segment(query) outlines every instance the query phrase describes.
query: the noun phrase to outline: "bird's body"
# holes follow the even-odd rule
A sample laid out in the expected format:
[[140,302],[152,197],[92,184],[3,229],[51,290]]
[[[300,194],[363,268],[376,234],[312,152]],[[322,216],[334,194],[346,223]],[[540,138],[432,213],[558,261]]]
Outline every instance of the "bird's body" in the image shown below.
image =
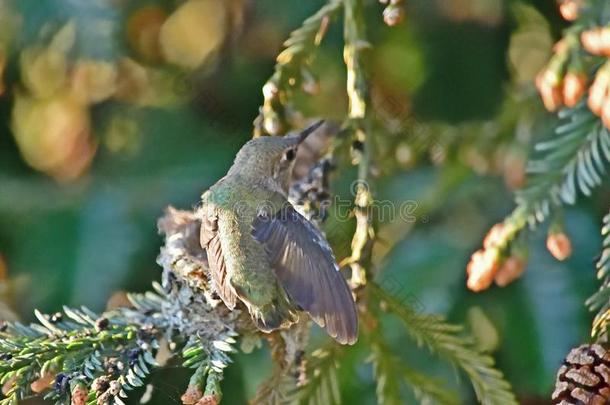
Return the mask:
[[298,144],[304,137],[287,136],[282,138],[277,137],[257,138],[247,143],[240,151],[227,175],[202,195],[202,212],[201,245],[207,250],[210,267],[212,285],[228,308],[233,309],[240,301],[245,305],[258,328],[266,332],[286,327],[298,320],[298,311],[305,311],[332,336],[341,343],[354,343],[357,336],[357,314],[350,290],[338,269],[331,250],[321,233],[291,206],[285,197]]
[[[277,278],[268,263],[268,259],[264,247],[252,237],[252,224],[257,215],[259,206],[269,197],[261,188],[247,185],[238,177],[229,178],[225,177],[202,196],[208,217],[217,217],[218,235],[226,268],[227,277],[233,290],[228,293],[241,296],[260,328],[267,330],[277,329],[294,321],[296,313],[291,308],[283,288],[278,285]],[[221,297],[231,308],[233,300],[225,294],[220,293]]]

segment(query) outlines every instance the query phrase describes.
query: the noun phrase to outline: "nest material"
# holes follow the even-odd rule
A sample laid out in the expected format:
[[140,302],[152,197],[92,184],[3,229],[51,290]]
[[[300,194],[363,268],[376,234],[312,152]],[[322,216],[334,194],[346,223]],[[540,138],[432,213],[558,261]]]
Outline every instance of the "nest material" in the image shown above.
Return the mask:
[[164,302],[163,310],[171,324],[169,330],[176,330],[184,336],[197,336],[204,339],[208,334],[210,339],[244,327],[239,321],[241,313],[240,309],[229,311],[211,289],[208,278],[209,270],[206,252],[199,246],[199,235],[200,221],[195,211],[183,211],[168,207],[165,214],[158,222],[159,231],[165,235],[165,243],[156,262],[163,267],[162,282],[163,291],[169,297]]

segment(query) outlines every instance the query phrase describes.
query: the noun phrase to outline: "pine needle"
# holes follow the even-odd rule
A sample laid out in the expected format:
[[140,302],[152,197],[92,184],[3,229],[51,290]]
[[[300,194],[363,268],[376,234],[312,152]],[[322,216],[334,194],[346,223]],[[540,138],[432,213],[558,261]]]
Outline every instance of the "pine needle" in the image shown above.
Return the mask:
[[372,292],[387,305],[388,310],[402,320],[410,336],[421,346],[427,347],[430,351],[451,362],[464,371],[469,378],[475,393],[480,402],[485,405],[507,405],[518,404],[510,385],[505,379],[502,373],[494,368],[494,361],[492,357],[479,351],[476,347],[475,340],[471,337],[463,335],[463,328],[458,325],[448,324],[442,316],[420,314],[401,303],[373,282],[369,284]]
[[535,148],[540,154],[538,158],[529,162],[528,171],[531,176],[526,188],[517,193],[517,207],[511,216],[515,222],[525,226],[525,220],[532,226],[542,222],[549,216],[553,205],[568,204],[575,204],[579,193],[589,197],[594,188],[600,185],[607,165],[610,160],[610,133],[587,107],[585,102],[581,102],[577,107],[563,111],[560,115],[561,121],[552,139],[537,144]]
[[403,361],[393,354],[391,349],[385,341],[381,333],[370,333],[371,345],[371,358],[374,368],[374,373],[377,383],[377,393],[378,403],[389,405],[399,405],[404,403],[401,393],[401,380],[413,390],[415,396],[421,404],[434,404],[451,405],[459,403],[457,394],[445,388],[441,381],[430,377],[411,368]]
[[313,352],[308,359],[308,382],[298,391],[295,403],[303,405],[341,405],[341,398],[337,373],[338,367],[338,363],[337,359],[342,349],[338,348],[334,346],[324,349],[319,349]]
[[604,238],[601,254],[596,264],[598,279],[603,281],[598,291],[587,300],[586,304],[591,311],[597,311],[592,328],[592,337],[599,339],[606,338],[608,326],[610,322],[610,213],[604,217],[602,231],[602,235]]

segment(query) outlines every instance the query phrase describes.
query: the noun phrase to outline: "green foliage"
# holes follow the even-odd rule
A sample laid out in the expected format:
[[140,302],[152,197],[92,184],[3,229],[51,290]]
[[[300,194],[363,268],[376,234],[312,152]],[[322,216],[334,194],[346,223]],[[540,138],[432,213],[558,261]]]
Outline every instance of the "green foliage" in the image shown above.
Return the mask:
[[287,40],[283,43],[284,49],[277,57],[277,63],[275,69],[275,73],[271,80],[276,82],[280,86],[284,87],[289,85],[288,81],[292,78],[296,78],[300,81],[290,84],[290,86],[298,86],[302,77],[299,71],[303,66],[307,64],[312,52],[316,46],[320,44],[322,38],[325,33],[329,19],[336,15],[343,5],[343,2],[339,0],[331,0],[303,22],[302,26],[292,32]]
[[532,224],[544,221],[548,217],[553,206],[563,203],[568,204],[574,204],[579,192],[587,196],[591,195],[592,189],[601,184],[605,166],[610,159],[610,135],[596,116],[592,114],[583,101],[577,108],[564,110],[560,115],[562,123],[556,130],[556,138],[537,144],[535,148],[542,155],[529,163],[528,170],[532,175],[525,189],[518,193],[517,198],[518,207],[512,216],[523,216]]
[[451,405],[459,403],[457,394],[445,388],[441,382],[422,373],[408,366],[405,361],[396,356],[384,340],[381,332],[375,331],[370,334],[371,346],[371,358],[374,368],[374,372],[377,383],[377,396],[379,404],[398,405],[404,403],[403,396],[401,392],[401,382],[406,383],[413,391],[416,398],[423,404],[442,404]]
[[[53,376],[42,388],[47,392],[45,398],[54,400],[57,405],[69,402],[72,390],[77,385],[88,387],[90,404],[103,404],[110,403],[121,405],[132,389],[143,386],[153,369],[160,366],[156,358],[159,351],[169,351],[168,343],[165,339],[175,333],[171,325],[175,323],[164,309],[168,299],[158,287],[158,293],[133,294],[129,297],[133,308],[123,308],[100,315],[94,313],[86,308],[76,309],[64,307],[64,312],[49,316],[35,312],[40,323],[27,326],[17,323],[9,323],[1,334],[0,345],[2,356],[0,363],[0,382],[11,386],[1,404],[8,405],[39,392],[33,392],[30,384],[46,376]],[[191,382],[201,387],[202,394],[221,398],[220,384],[224,369],[231,361],[227,353],[233,352],[232,344],[236,341],[230,336],[205,342],[201,337],[186,337],[178,334],[174,343],[175,348],[182,347],[181,353],[185,366],[196,368]]]
[[482,404],[496,405],[517,404],[516,399],[502,373],[494,368],[494,361],[492,357],[479,351],[473,338],[462,334],[463,327],[447,323],[441,316],[419,314],[412,309],[402,304],[397,300],[378,286],[373,284],[369,286],[377,297],[387,305],[389,311],[401,319],[405,325],[407,332],[420,346],[424,346],[444,359],[450,362],[463,370],[469,378],[477,397]]
[[562,110],[559,114],[559,123],[554,132],[554,138],[534,145],[537,155],[528,162],[527,170],[529,175],[525,188],[516,191],[516,206],[511,214],[504,221],[505,231],[497,245],[505,248],[518,239],[528,224],[532,229],[554,214],[557,220],[561,218],[560,208],[564,205],[574,205],[580,193],[590,197],[593,190],[602,184],[607,165],[610,160],[610,133],[582,100],[576,107]]
[[[160,309],[158,295],[149,294],[134,299],[135,308],[102,315],[95,314],[86,308],[76,309],[64,307],[64,312],[48,316],[37,311],[36,315],[40,323],[27,326],[17,323],[9,323],[1,336],[0,345],[3,356],[0,362],[0,381],[4,384],[10,381],[14,382],[1,404],[12,404],[32,394],[30,383],[47,375],[55,376],[52,390],[45,396],[59,404],[64,403],[70,395],[70,387],[80,383],[90,386],[97,377],[106,378],[104,391],[96,392],[94,399],[103,396],[119,404],[127,397],[127,391],[143,385],[143,381],[157,364],[155,358],[163,325],[155,315]],[[134,317],[134,311],[143,311]]]
[[236,341],[231,335],[223,339],[215,340],[207,344],[198,337],[190,337],[182,350],[183,366],[196,369],[190,380],[189,385],[199,387],[204,396],[212,396],[216,398],[220,401],[222,394],[220,387],[220,382],[222,381],[224,370],[232,361],[228,354],[236,351],[232,346]]
[[308,380],[298,392],[295,403],[306,405],[338,405],[342,403],[338,380],[338,357],[340,350],[336,348],[330,348],[328,349],[319,349],[315,351],[308,357],[309,363],[309,372],[307,378]]
[[588,299],[586,303],[590,310],[597,312],[593,324],[591,333],[593,337],[607,339],[607,335],[608,325],[610,321],[610,213],[604,217],[601,234],[604,238],[601,254],[596,264],[598,279],[603,281],[597,292]]
[[284,43],[284,49],[276,58],[275,72],[263,87],[264,103],[261,109],[261,114],[255,122],[255,131],[259,134],[264,133],[275,135],[286,132],[289,126],[290,116],[292,112],[292,98],[296,90],[301,88],[307,91],[307,87],[316,87],[317,83],[308,67],[311,62],[312,52],[320,43],[326,33],[330,19],[337,14],[344,4],[342,0],[331,0],[319,9],[316,13],[305,20],[301,27],[293,31]]

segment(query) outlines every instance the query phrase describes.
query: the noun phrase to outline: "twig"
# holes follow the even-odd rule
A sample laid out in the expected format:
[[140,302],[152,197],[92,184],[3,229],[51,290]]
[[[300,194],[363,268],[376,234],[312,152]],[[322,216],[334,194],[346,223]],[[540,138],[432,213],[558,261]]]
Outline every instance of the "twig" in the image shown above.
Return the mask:
[[344,53],[344,59],[347,70],[347,93],[349,101],[348,125],[354,132],[354,143],[355,161],[358,165],[358,180],[356,184],[355,208],[356,228],[352,241],[352,254],[341,264],[349,264],[352,270],[351,282],[353,287],[358,287],[366,284],[366,275],[365,264],[370,261],[370,256],[374,235],[374,228],[371,213],[372,194],[369,186],[372,151],[371,131],[369,127],[367,106],[369,95],[366,74],[364,52],[371,47],[366,38],[366,28],[363,16],[363,6],[361,0],[344,0],[345,20],[344,36],[345,40]]

